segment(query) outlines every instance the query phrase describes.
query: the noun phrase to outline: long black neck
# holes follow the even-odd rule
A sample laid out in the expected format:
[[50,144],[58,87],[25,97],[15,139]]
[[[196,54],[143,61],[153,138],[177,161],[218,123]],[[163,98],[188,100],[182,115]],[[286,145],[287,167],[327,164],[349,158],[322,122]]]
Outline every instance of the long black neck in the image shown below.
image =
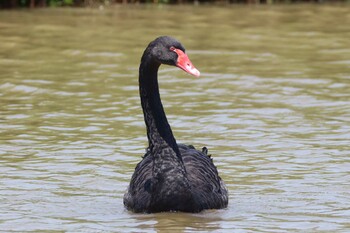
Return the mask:
[[157,74],[160,63],[148,52],[153,48],[149,46],[145,51],[142,57],[139,72],[139,84],[141,101],[146,125],[149,144],[149,148],[152,158],[152,172],[153,178],[149,186],[151,192],[150,209],[155,212],[172,209],[179,209],[178,203],[185,203],[185,206],[191,206],[187,203],[193,203],[193,199],[190,186],[180,152],[165,114],[160,98]]
[[176,141],[174,137],[171,129],[166,117],[160,98],[157,74],[160,63],[147,54],[147,49],[142,58],[139,70],[139,88],[141,100],[141,104],[143,109],[145,124],[146,122],[148,140],[149,142],[149,147],[151,150],[156,149],[167,147],[171,147],[175,153],[179,156],[180,154]]

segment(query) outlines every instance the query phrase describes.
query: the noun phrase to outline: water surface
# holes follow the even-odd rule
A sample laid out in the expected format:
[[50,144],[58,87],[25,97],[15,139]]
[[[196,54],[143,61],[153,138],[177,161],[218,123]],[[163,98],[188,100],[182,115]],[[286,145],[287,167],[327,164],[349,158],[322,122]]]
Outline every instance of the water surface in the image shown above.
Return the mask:
[[[0,11],[0,227],[1,231],[138,232],[231,232],[297,232],[348,232],[350,228],[350,161],[349,157],[350,125],[350,9],[347,5],[331,6],[297,6],[251,7],[234,6],[226,7],[163,6],[157,7],[115,7],[103,10],[87,9],[49,9],[30,11]],[[202,73],[201,78],[194,78],[173,67],[163,66],[159,72],[162,99],[171,125],[178,142],[189,143],[199,148],[207,146],[230,192],[230,202],[227,209],[205,211],[198,214],[172,213],[148,214],[134,214],[125,210],[122,203],[122,198],[134,169],[144,152],[147,142],[138,93],[137,78],[140,57],[148,42],[160,35],[172,35],[184,44],[193,63]]]

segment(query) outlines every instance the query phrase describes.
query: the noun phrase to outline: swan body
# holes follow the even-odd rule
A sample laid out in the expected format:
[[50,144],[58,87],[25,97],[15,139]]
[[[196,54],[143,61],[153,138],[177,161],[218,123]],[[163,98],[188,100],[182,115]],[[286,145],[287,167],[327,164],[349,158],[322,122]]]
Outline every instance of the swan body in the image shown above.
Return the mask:
[[127,191],[124,196],[124,204],[129,211],[149,213],[167,211],[200,212],[205,209],[214,209],[225,208],[228,203],[228,192],[223,182],[219,176],[216,168],[205,147],[201,151],[197,150],[192,146],[181,144],[177,144],[167,120],[160,98],[158,84],[157,72],[160,65],[165,64],[176,66],[195,76],[200,76],[199,72],[192,64],[185,53],[185,49],[179,42],[172,38],[167,36],[163,36],[156,39],[149,44],[142,57],[139,72],[139,86],[141,101],[147,132],[149,146],[142,160],[136,167]]

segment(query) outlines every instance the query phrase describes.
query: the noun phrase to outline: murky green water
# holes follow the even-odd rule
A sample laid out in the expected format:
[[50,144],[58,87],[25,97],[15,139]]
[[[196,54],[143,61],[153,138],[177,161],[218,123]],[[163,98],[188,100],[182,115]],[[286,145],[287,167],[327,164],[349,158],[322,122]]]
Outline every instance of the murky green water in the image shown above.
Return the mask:
[[[350,6],[304,6],[252,7],[233,6],[229,7],[148,7],[114,8],[105,10],[73,9],[49,9],[33,11],[0,11],[0,231],[137,232],[233,232],[299,232],[350,232],[350,38]],[[160,35],[173,35],[184,44],[193,63],[202,72],[202,77],[196,79],[175,68],[163,66],[160,72],[161,95],[170,122],[178,142],[208,147],[230,192],[230,202],[227,209],[208,211],[199,214],[167,213],[143,215],[130,213],[123,208],[122,198],[134,168],[147,145],[144,124],[138,96],[137,77],[140,56],[148,42]]]

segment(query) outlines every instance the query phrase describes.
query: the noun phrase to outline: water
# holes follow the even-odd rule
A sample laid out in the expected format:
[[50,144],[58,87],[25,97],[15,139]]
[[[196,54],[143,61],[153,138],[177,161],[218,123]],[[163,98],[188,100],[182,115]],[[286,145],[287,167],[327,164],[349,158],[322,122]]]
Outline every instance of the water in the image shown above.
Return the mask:
[[[164,6],[154,7],[115,7],[103,10],[87,9],[47,9],[31,11],[4,11],[0,12],[0,216],[0,231],[131,232],[233,232],[299,232],[350,232],[350,158],[350,74],[350,7],[345,5],[331,6],[301,5],[303,6],[245,7],[241,6],[223,7]],[[170,122],[178,142],[193,144],[197,147],[207,146],[230,192],[230,202],[227,209],[206,211],[198,214],[172,213],[148,214],[134,214],[123,209],[122,198],[134,168],[147,146],[144,124],[138,96],[137,77],[140,57],[146,45],[158,35],[173,35],[184,44],[193,63],[202,73],[201,78],[194,78],[173,67],[163,66],[159,72],[162,99]]]

